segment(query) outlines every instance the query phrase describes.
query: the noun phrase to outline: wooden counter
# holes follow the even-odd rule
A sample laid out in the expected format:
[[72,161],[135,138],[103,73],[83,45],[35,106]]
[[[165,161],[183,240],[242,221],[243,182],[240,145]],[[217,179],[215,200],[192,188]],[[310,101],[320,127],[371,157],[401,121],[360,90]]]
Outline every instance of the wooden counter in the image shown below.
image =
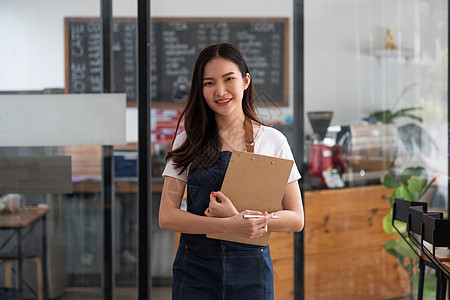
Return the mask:
[[294,300],[294,244],[293,233],[272,232],[269,242],[273,266],[274,280],[274,288],[275,300]]
[[382,186],[369,186],[363,187],[311,192],[305,192],[305,212],[306,216],[305,235],[305,299],[385,299],[409,295],[409,280],[407,274],[401,267],[397,259],[386,252],[383,245],[386,240],[395,238],[399,236],[386,234],[382,227],[382,219],[390,210],[389,200],[382,197],[389,197],[392,191]]

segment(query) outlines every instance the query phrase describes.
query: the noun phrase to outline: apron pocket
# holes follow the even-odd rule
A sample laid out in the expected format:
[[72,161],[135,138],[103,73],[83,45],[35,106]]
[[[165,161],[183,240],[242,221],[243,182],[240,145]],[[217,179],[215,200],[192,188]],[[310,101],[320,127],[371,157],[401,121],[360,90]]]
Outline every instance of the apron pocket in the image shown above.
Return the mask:
[[223,276],[222,280],[223,284],[223,299],[242,299],[257,300],[264,299],[264,291],[266,283],[264,272],[265,268],[264,251],[263,247],[258,249],[232,251],[224,251],[222,256],[223,266]]

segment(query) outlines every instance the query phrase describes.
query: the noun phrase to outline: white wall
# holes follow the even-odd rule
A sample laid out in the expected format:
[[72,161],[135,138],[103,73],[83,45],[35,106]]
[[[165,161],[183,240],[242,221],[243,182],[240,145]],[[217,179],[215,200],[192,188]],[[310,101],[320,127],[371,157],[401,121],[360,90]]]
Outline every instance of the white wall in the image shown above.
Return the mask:
[[48,0],[44,1],[21,1],[8,0],[0,2],[0,38],[2,42],[0,48],[0,90],[38,90],[53,87],[64,87],[64,16],[77,15],[85,15],[98,16],[100,12],[98,5],[94,5],[97,1],[80,1],[68,6],[67,1]]
[[[445,22],[441,13],[447,9],[444,1],[417,1],[393,1],[347,0],[343,1],[319,0],[306,0],[305,8],[305,110],[334,110],[335,114],[332,124],[343,124],[357,120],[375,110],[389,109],[404,87],[414,82],[423,84],[423,75],[427,67],[422,65],[423,57],[430,57],[435,66],[441,65],[443,57],[438,55],[439,49],[437,41],[446,46],[446,29],[436,30],[440,24],[426,22],[439,17]],[[392,29],[395,41],[399,47],[412,49],[417,52],[419,63],[407,63],[402,59],[376,59],[373,53],[384,47],[386,28]],[[442,64],[439,77],[440,82],[446,82],[446,66]],[[417,94],[408,101],[418,101],[421,94]],[[443,88],[435,86],[434,90]],[[413,96],[413,92],[406,96]]]

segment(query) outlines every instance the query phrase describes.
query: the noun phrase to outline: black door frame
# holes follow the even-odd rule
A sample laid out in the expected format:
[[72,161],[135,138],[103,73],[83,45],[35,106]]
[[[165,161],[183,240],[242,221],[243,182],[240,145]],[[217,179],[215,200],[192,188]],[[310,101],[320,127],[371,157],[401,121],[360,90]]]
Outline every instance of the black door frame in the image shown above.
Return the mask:
[[[114,199],[115,195],[114,188],[114,172],[113,149],[112,145],[102,146],[102,185],[101,194],[103,205],[103,264],[102,281],[103,299],[114,300],[115,274],[114,264],[115,258],[115,243],[114,222],[115,224],[114,213],[115,209],[114,204]],[[113,73],[112,66],[113,55],[112,46],[112,0],[101,0],[101,11],[102,59],[103,89],[102,93],[112,93],[112,77]]]
[[138,42],[138,273],[138,299],[151,299],[152,274],[151,273],[151,246],[152,242],[151,231],[152,202],[151,191],[151,169],[150,140],[151,134],[150,130],[151,118],[150,111],[151,107],[150,86],[150,63],[149,55],[151,39],[150,38],[150,0],[138,0],[138,18],[137,22]]
[[[294,70],[293,74],[294,88],[293,94],[294,108],[293,116],[294,120],[294,140],[293,149],[295,159],[299,165],[303,165],[304,149],[304,75],[304,0],[293,0],[293,57],[293,66]],[[305,281],[304,272],[304,230],[294,234],[294,300],[304,300],[304,285]],[[302,199],[304,198],[303,191],[301,188],[302,194]]]

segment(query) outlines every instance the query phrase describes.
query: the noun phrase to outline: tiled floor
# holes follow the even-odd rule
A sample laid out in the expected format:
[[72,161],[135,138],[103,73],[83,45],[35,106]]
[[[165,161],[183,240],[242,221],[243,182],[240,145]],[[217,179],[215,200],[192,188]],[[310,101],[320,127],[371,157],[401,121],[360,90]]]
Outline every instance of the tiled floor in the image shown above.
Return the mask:
[[[81,289],[73,288],[69,288],[66,292],[62,297],[58,298],[58,300],[100,300],[104,298],[102,298],[101,289],[85,288]],[[137,299],[137,292],[136,288],[116,288],[115,293],[115,300],[132,300]],[[171,287],[154,287],[151,292],[151,299],[158,300],[171,300]]]

